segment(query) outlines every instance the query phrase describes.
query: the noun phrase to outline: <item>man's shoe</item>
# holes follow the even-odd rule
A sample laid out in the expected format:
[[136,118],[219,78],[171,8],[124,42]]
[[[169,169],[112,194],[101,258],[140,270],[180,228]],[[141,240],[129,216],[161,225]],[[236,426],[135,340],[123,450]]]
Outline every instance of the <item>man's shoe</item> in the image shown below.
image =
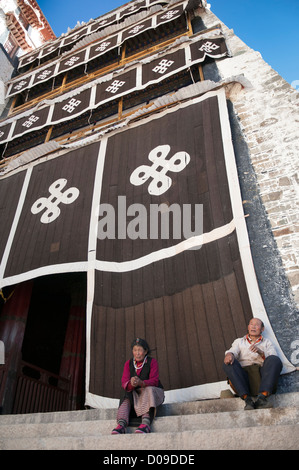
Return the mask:
[[251,410],[255,409],[255,404],[251,396],[247,396],[245,399],[245,405],[244,410]]
[[267,408],[271,408],[274,406],[268,401],[266,396],[262,394],[259,394],[257,399],[255,403],[255,407],[259,409]]

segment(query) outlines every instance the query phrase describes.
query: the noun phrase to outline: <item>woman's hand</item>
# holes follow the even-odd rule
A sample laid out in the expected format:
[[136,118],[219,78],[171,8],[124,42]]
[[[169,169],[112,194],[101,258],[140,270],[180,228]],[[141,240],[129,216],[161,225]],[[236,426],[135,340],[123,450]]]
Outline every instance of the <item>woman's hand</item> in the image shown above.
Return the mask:
[[138,386],[142,387],[143,383],[143,381],[137,376],[131,378],[131,385],[134,387],[138,387]]

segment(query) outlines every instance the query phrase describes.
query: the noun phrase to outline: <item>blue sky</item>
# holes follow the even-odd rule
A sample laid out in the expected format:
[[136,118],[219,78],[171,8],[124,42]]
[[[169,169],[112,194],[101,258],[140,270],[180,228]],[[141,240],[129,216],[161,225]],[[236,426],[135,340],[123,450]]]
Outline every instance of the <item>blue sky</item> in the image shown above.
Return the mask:
[[[299,58],[298,35],[299,9],[299,0],[210,0],[211,11],[231,29],[250,47],[260,52],[265,61],[285,79],[290,83],[298,81],[297,89],[299,89]],[[67,31],[68,27],[74,28],[77,22],[87,22],[92,18],[96,18],[126,3],[127,0],[37,0],[39,5],[56,35],[59,36]]]

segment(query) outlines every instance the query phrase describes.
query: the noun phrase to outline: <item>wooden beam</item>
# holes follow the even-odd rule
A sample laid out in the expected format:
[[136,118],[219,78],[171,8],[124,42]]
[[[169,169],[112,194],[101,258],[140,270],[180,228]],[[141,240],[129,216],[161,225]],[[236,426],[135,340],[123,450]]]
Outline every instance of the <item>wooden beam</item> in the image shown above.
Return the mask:
[[45,143],[46,143],[50,140],[53,128],[53,126],[51,126],[48,131],[45,139]]
[[12,101],[12,103],[9,110],[8,115],[9,117],[12,113],[13,114],[15,106],[18,96],[15,96]]

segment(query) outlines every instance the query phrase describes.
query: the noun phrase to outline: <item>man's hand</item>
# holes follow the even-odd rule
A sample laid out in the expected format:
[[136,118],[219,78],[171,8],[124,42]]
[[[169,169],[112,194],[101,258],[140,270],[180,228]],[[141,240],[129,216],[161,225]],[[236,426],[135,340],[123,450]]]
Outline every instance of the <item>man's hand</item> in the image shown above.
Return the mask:
[[226,365],[233,364],[234,360],[234,355],[232,353],[228,352],[225,356],[224,358],[224,362]]
[[254,344],[252,344],[249,349],[253,352],[254,352],[262,356],[264,356],[264,352]]

